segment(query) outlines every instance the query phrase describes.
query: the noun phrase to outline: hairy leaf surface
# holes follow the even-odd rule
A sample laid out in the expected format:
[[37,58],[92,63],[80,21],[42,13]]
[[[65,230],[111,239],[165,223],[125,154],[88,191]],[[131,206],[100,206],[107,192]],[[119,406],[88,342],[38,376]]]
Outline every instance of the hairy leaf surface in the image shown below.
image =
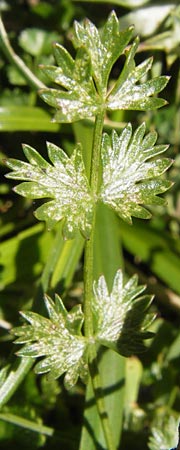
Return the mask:
[[[178,420],[176,420],[173,416],[169,416],[165,422],[166,423],[159,424],[159,427],[153,427],[152,429],[152,433],[150,437],[148,446],[150,450],[179,450],[180,444],[180,424],[178,428]],[[178,434],[177,430],[179,429],[179,440],[178,438]]]
[[[130,47],[126,49],[133,35],[133,27],[131,26],[125,30],[120,31],[119,21],[113,10],[100,31],[90,20],[86,19],[80,23],[75,20],[72,35],[73,44],[77,52],[74,60],[69,52],[61,45],[55,43],[55,56],[58,66],[42,66],[42,69],[51,81],[59,85],[60,89],[52,88],[43,89],[40,94],[44,101],[55,108],[56,112],[53,121],[58,122],[73,122],[81,119],[95,116],[102,111],[109,110],[123,109],[140,110],[155,109],[162,106],[166,103],[164,99],[157,98],[157,94],[165,87],[168,81],[168,77],[161,76],[148,81],[147,76],[152,64],[152,58],[147,59],[136,67],[134,60],[139,41],[138,37]],[[109,79],[111,71],[118,58],[125,53],[125,63],[120,72],[119,77],[109,91]]]
[[51,298],[47,296],[45,298],[46,307],[49,315],[49,319],[42,316],[36,313],[32,312],[21,313],[24,319],[28,321],[31,325],[25,325],[13,329],[13,334],[18,337],[16,343],[21,344],[25,344],[17,354],[24,357],[45,357],[35,365],[35,371],[40,374],[49,372],[53,378],[58,378],[65,372],[65,386],[69,389],[76,383],[79,376],[85,381],[87,377],[87,364],[85,354],[86,346],[86,342],[84,338],[81,334],[81,329],[83,322],[83,315],[80,304],[76,306],[67,312],[59,296],[56,294],[54,303]]
[[21,180],[27,180],[19,185],[14,190],[19,194],[32,199],[47,198],[54,199],[43,204],[36,210],[35,215],[39,220],[45,220],[50,228],[58,221],[64,219],[63,234],[65,238],[72,238],[78,229],[88,239],[91,229],[91,224],[93,204],[82,158],[81,147],[77,145],[70,159],[63,150],[51,143],[47,143],[48,153],[52,165],[39,155],[37,151],[28,145],[24,145],[24,152],[29,162],[28,163],[12,159],[7,160],[7,166],[13,170],[6,177]]
[[133,35],[133,26],[123,31],[120,31],[118,19],[114,11],[112,11],[103,27],[101,31],[98,31],[94,24],[86,18],[81,25],[75,21],[74,28],[74,33],[73,40],[75,47],[80,47],[85,46],[90,57],[92,68],[92,73],[99,93],[106,93],[109,74],[115,62],[122,53]]
[[96,115],[100,106],[100,101],[95,88],[91,74],[91,63],[86,49],[82,48],[78,50],[75,61],[71,56],[61,45],[56,44],[55,49],[55,56],[59,66],[44,66],[43,71],[48,77],[50,80],[66,89],[67,90],[47,89],[41,91],[41,96],[47,103],[56,108],[57,112],[53,120],[60,122],[71,122]]
[[108,134],[103,134],[102,148],[103,180],[99,196],[102,201],[111,207],[125,220],[130,224],[132,221],[131,216],[147,219],[151,217],[151,213],[141,205],[163,204],[165,200],[157,195],[164,192],[172,185],[168,180],[158,178],[167,170],[171,163],[171,160],[167,158],[155,159],[155,157],[166,150],[168,146],[160,145],[155,145],[157,137],[156,132],[151,132],[145,136],[145,124],[140,125],[132,135],[132,127],[129,123],[124,129],[120,136],[113,130],[111,138]]
[[124,109],[125,110],[146,110],[159,108],[166,104],[166,100],[159,98],[153,96],[159,93],[166,85],[169,79],[167,76],[161,76],[153,79],[140,82],[141,79],[146,76],[152,65],[152,58],[147,59],[137,66],[136,67],[134,59],[138,45],[139,41],[138,37],[126,52],[126,61],[118,79],[110,93],[107,99],[107,109],[112,110]]
[[131,278],[127,283],[124,283],[122,270],[119,270],[115,275],[112,291],[110,294],[107,285],[104,276],[99,277],[98,283],[94,282],[94,296],[92,300],[92,306],[94,318],[94,334],[88,339],[82,335],[81,330],[84,320],[84,316],[80,305],[76,305],[68,313],[59,296],[55,295],[55,302],[49,297],[45,295],[45,302],[49,317],[47,318],[33,312],[26,312],[21,313],[23,317],[31,325],[23,325],[12,330],[12,333],[17,337],[16,344],[25,344],[17,354],[24,357],[43,358],[35,365],[35,371],[40,374],[49,372],[53,378],[58,378],[65,372],[65,384],[67,388],[70,388],[76,383],[79,376],[86,382],[88,370],[88,348],[96,343],[101,344],[110,348],[124,356],[130,356],[132,353],[144,351],[145,347],[143,341],[154,334],[146,330],[154,318],[154,315],[147,315],[146,311],[152,300],[152,296],[146,295],[139,295],[145,290],[145,286],[138,286],[138,280],[136,275]]
[[94,297],[92,305],[93,309],[95,326],[96,340],[102,344],[116,351],[124,356],[130,356],[131,354],[140,352],[145,350],[144,339],[150,338],[153,334],[146,330],[155,316],[150,315],[146,316],[146,311],[152,301],[153,297],[149,295],[140,295],[145,290],[145,286],[138,286],[138,280],[136,275],[131,278],[127,283],[124,283],[123,274],[120,269],[116,274],[113,285],[112,292],[109,293],[104,276],[100,277],[97,283],[94,283]]

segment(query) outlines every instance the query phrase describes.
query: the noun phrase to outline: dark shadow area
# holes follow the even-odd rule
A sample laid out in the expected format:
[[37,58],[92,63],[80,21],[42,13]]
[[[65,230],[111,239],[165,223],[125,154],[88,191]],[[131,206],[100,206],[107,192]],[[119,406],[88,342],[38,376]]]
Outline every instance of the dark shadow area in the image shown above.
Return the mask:
[[85,417],[84,419],[84,426],[86,429],[88,433],[91,437],[93,443],[94,443],[96,450],[106,450],[106,448],[105,448],[100,445],[95,437],[94,431],[89,423]]
[[37,262],[40,261],[40,253],[38,247],[38,240],[39,236],[43,233],[40,231],[20,241],[19,240],[19,245],[15,260],[16,274],[16,280],[20,279],[29,282],[33,279],[35,275],[34,271],[34,267]]
[[[105,388],[103,388],[100,390],[99,391],[97,388],[96,393],[99,398],[103,398],[115,392],[123,387],[125,382],[125,381],[124,377],[123,379],[116,383],[112,385]],[[87,401],[85,405],[86,410],[87,409],[91,407],[95,404],[95,401],[94,396],[93,398]]]
[[148,433],[146,430],[137,432],[133,432],[131,429],[130,433],[127,429],[127,431],[124,431],[121,440],[121,444],[119,448],[119,450],[131,450],[129,449],[136,450],[142,449],[144,450],[148,450],[147,442],[148,438]]

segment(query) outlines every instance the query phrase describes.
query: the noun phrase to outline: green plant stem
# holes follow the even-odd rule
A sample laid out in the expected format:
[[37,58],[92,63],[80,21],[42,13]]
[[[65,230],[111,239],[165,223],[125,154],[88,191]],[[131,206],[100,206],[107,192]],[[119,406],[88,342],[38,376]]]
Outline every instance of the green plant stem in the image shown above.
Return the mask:
[[54,432],[54,429],[44,425],[40,423],[37,423],[22,417],[20,417],[16,415],[8,413],[0,413],[0,420],[2,420],[4,421],[20,427],[23,428],[30,430],[34,432],[43,434],[47,436],[53,436]]
[[[86,242],[85,246],[84,269],[84,304],[85,326],[85,336],[90,339],[93,335],[93,320],[91,304],[93,284],[93,261],[94,239],[96,219],[96,208],[95,206],[93,215],[92,228],[90,239]],[[89,346],[89,366],[92,384],[97,407],[108,450],[115,450],[112,434],[107,413],[105,406],[102,389],[101,386],[102,386],[98,368],[96,347],[95,344]],[[90,183],[95,202],[97,194],[99,182],[100,164],[100,156],[102,135],[104,120],[104,111],[102,111],[96,118],[94,130],[94,135],[92,153]]]
[[22,358],[21,362],[20,363],[16,361],[2,386],[1,385],[0,394],[0,408],[2,408],[9,400],[25,377],[27,373],[28,373],[32,366],[34,361],[32,358]]
[[49,437],[56,436],[56,439],[58,435],[59,442],[63,445],[64,445],[64,448],[69,448],[69,443],[73,444],[72,445],[72,448],[74,448],[75,441],[74,437],[70,437],[68,432],[63,431],[61,430],[60,432],[51,427],[33,421],[10,413],[4,412],[5,413],[0,413],[0,421],[3,421],[17,426],[21,428],[23,428],[27,430],[30,430],[35,433],[42,434]]
[[33,73],[26,65],[22,59],[17,55],[16,54],[11,46],[7,33],[2,20],[1,15],[0,18],[0,45],[5,55],[11,64],[12,63],[17,68],[20,73],[26,80],[30,86],[34,89],[41,89],[46,87]]
[[109,419],[106,409],[104,399],[101,380],[98,367],[97,360],[97,355],[96,348],[95,344],[90,346],[89,355],[89,365],[92,384],[93,389],[96,402],[97,408],[101,423],[104,434],[105,439],[107,446],[107,450],[116,450],[116,448],[114,444],[113,439],[112,431],[110,426]]
[[[84,304],[85,326],[85,336],[89,337],[93,335],[92,309],[91,308],[92,288],[93,282],[93,257],[94,237],[96,217],[96,206],[94,209],[92,224],[92,229],[90,239],[86,242],[85,246],[84,267]],[[92,146],[92,153],[90,183],[95,202],[98,188],[99,178],[99,168],[100,156],[102,133],[103,129],[104,117],[104,111],[98,115],[95,122],[93,143]]]

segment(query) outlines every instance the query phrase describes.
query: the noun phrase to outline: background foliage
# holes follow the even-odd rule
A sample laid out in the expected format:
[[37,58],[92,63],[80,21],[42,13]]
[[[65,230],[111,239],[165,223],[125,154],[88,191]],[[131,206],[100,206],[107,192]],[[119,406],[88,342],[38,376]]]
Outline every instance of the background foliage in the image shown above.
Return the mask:
[[[69,0],[49,1],[0,1],[0,7],[12,46],[42,83],[48,83],[38,64],[54,64],[51,45],[55,41],[61,43],[72,53],[72,47],[69,38],[73,21],[87,17],[100,27],[113,7],[120,18],[121,28],[133,23],[140,38],[140,45],[136,59],[138,63],[153,54],[154,60],[152,75],[170,75],[171,79],[162,95],[170,104],[155,112],[109,112],[104,126],[109,132],[113,126],[119,131],[128,120],[136,127],[145,121],[148,129],[156,129],[159,135],[159,144],[170,144],[168,156],[175,161],[168,173],[168,178],[176,184],[165,196],[168,202],[165,206],[152,206],[153,218],[145,223],[133,218],[133,227],[110,215],[106,217],[102,206],[98,213],[101,219],[96,239],[96,278],[103,272],[113,272],[116,265],[116,251],[111,240],[107,242],[114,257],[114,266],[109,267],[108,259],[102,261],[106,238],[106,227],[110,226],[113,234],[115,229],[122,253],[124,269],[129,276],[137,272],[141,282],[147,284],[149,293],[155,295],[153,309],[158,315],[153,327],[156,335],[144,356],[127,358],[125,369],[123,424],[121,450],[128,448],[135,450],[147,449],[151,433],[150,448],[154,450],[177,446],[177,426],[180,408],[179,375],[180,342],[179,331],[180,307],[180,240],[180,192],[179,157],[180,91],[179,53],[180,43],[180,8],[177,1],[159,2],[136,0],[98,1],[75,1]],[[76,140],[86,144],[85,160],[88,168],[88,149],[91,145],[92,133],[91,121],[86,121],[60,125],[50,122],[53,112],[40,98],[37,92],[7,58],[1,44],[0,64],[1,68],[0,83],[1,180],[0,189],[1,226],[0,269],[0,363],[2,368],[0,382],[0,403],[3,407],[0,417],[0,448],[16,450],[21,445],[26,448],[57,449],[60,444],[66,449],[77,449],[82,422],[85,388],[80,382],[69,394],[64,388],[62,380],[50,381],[45,376],[39,377],[31,370],[17,390],[7,403],[3,400],[7,385],[5,381],[12,363],[17,365],[9,329],[20,324],[19,309],[43,312],[42,291],[46,289],[49,281],[49,293],[59,292],[69,309],[82,299],[82,260],[83,240],[79,235],[74,246],[71,241],[64,243],[60,236],[59,227],[49,232],[43,223],[37,223],[34,217],[32,200],[23,199],[12,192],[12,182],[2,177],[7,171],[2,160],[8,157],[22,159],[21,142],[42,150],[40,154],[46,158],[46,141],[50,141],[64,149],[70,157]],[[111,75],[114,80],[118,75],[118,68],[115,64]]]

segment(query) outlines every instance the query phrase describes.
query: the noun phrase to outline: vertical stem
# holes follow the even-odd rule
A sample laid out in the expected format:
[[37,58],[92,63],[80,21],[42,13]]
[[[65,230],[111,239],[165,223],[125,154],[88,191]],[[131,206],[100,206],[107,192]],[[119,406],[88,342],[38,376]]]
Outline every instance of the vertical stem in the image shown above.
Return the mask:
[[[93,334],[93,320],[91,304],[93,283],[93,258],[94,238],[96,218],[96,207],[94,207],[94,211],[92,225],[92,229],[90,239],[86,242],[85,246],[84,269],[84,305],[85,327],[85,337],[90,338]],[[108,417],[105,406],[98,367],[97,360],[96,346],[91,343],[89,350],[89,366],[92,384],[96,401],[97,408],[104,433],[107,446],[107,450],[116,450],[113,443],[113,439]],[[104,119],[104,110],[96,118],[94,132],[91,166],[91,176],[90,180],[91,190],[96,202],[97,191],[98,191],[100,167],[100,156],[102,135]]]
[[16,54],[11,46],[7,33],[2,20],[1,15],[0,18],[0,46],[3,52],[7,58],[18,70],[21,74],[27,81],[32,88],[35,89],[39,89],[47,87],[34,75],[34,74],[26,65],[22,59],[17,55]]
[[[93,254],[94,236],[96,216],[96,208],[94,208],[94,211],[92,223],[92,229],[90,239],[86,242],[85,246],[84,267],[84,304],[85,326],[85,336],[88,337],[92,336],[93,332],[92,317],[91,301],[92,295],[93,273]],[[100,156],[102,133],[103,129],[104,117],[104,111],[96,117],[94,132],[93,144],[92,151],[91,170],[90,185],[95,200],[96,198],[99,180],[99,168]]]
[[92,384],[95,398],[98,412],[100,419],[107,447],[107,450],[116,450],[116,448],[113,441],[113,437],[108,415],[106,409],[104,399],[104,395],[103,393],[101,380],[98,367],[97,360],[97,356],[95,344],[90,346],[89,355],[89,363],[91,379]]

